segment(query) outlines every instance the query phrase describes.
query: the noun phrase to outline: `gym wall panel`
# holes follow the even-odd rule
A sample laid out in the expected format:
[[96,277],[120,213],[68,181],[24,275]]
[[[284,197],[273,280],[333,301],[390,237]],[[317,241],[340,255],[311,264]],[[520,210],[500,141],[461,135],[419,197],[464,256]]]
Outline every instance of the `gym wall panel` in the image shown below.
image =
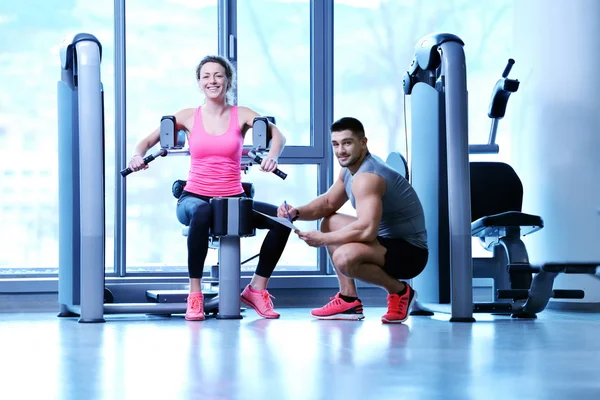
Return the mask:
[[[519,96],[514,97],[511,159],[524,184],[524,211],[542,216],[545,222],[544,229],[525,239],[532,263],[555,262],[600,262],[600,125],[600,98],[598,94],[597,69],[600,59],[596,38],[600,36],[600,2],[595,0],[557,1],[530,0],[525,2],[515,0],[515,76],[519,76],[522,83]],[[600,276],[559,275],[554,288],[565,289],[584,289],[586,294],[583,303],[600,302]]]

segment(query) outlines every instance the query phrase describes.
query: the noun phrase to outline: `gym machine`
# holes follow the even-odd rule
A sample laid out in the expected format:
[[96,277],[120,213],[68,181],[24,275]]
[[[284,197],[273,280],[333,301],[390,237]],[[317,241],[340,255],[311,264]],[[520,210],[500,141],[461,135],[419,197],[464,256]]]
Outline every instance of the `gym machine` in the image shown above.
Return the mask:
[[[240,238],[255,236],[255,231],[250,225],[253,211],[252,202],[254,195],[253,183],[241,182],[247,198],[215,198],[210,201],[213,212],[213,217],[209,235],[209,247],[219,251],[219,263],[210,267],[210,276],[202,278],[205,314],[215,314],[220,319],[229,319],[242,318],[239,312],[240,274],[240,266],[257,257],[257,255],[241,262]],[[190,151],[185,147],[186,135],[183,130],[176,130],[177,123],[174,116],[163,116],[160,125],[160,150],[144,158],[144,163],[148,164],[160,157],[171,155],[189,155]],[[271,138],[269,124],[275,124],[275,118],[270,116],[254,118],[252,131],[253,147],[242,151],[241,171],[247,172],[254,163],[258,164],[262,163],[264,153],[269,149]],[[147,300],[154,303],[185,303],[188,295],[188,290],[167,290],[151,289],[146,291]],[[185,180],[176,180],[172,187],[173,196],[179,199],[186,184]],[[288,174],[277,168],[272,173],[285,180]],[[133,172],[129,167],[120,172],[124,177]],[[182,229],[183,237],[188,235],[189,227],[185,225]]]
[[[57,83],[58,111],[59,206],[59,317],[78,316],[81,323],[104,322],[104,314],[128,314],[139,313],[165,315],[186,313],[186,303],[111,303],[105,301],[105,225],[104,124],[103,87],[100,74],[102,47],[98,39],[88,33],[80,33],[64,39],[60,49],[61,67],[61,80]],[[240,237],[252,234],[252,229],[248,227],[248,213],[252,211],[252,199],[213,199],[215,214],[212,234],[219,239],[221,270],[219,277],[219,300],[213,302],[219,309],[218,318],[235,319],[240,318],[240,274],[239,243]],[[147,157],[147,162],[171,154],[189,154],[189,150],[183,149],[185,134],[181,131],[176,131],[174,118],[166,117],[161,120],[161,150]],[[268,118],[260,117],[255,120],[253,138],[256,142],[255,147],[248,151],[241,168],[246,171],[252,164],[262,162],[261,155],[268,147]],[[278,170],[274,174],[285,180],[286,174]],[[125,169],[120,175],[125,176],[129,173]]]
[[[420,301],[426,303],[451,304],[451,321],[473,322],[472,312],[508,314],[520,318],[533,318],[545,308],[550,298],[583,298],[584,294],[582,290],[552,290],[553,282],[558,273],[587,273],[594,274],[599,263],[549,263],[539,266],[531,266],[522,237],[544,228],[542,217],[521,212],[523,190],[521,182],[512,168],[508,164],[497,162],[469,162],[469,154],[499,153],[499,146],[495,143],[498,121],[504,117],[509,96],[518,90],[519,81],[507,78],[515,60],[510,60],[500,79],[494,88],[488,114],[492,121],[488,144],[468,144],[466,64],[463,41],[455,35],[435,32],[420,39],[415,46],[415,56],[403,79],[404,93],[411,96],[412,146],[412,183],[423,204],[428,234],[430,257],[425,271],[413,281]],[[494,278],[494,301],[487,303],[473,303],[473,277],[478,278]],[[481,244],[495,255],[490,259],[471,259],[471,237],[478,237]],[[418,303],[413,308],[412,315],[427,315],[428,311]]]

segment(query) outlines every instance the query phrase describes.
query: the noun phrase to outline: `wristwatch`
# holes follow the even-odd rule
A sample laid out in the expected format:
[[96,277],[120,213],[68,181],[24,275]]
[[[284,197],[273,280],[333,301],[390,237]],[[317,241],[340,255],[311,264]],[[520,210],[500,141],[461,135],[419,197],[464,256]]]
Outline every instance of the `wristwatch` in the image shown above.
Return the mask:
[[292,223],[293,222],[299,219],[300,212],[299,214],[299,212],[296,208],[296,216],[292,219]]

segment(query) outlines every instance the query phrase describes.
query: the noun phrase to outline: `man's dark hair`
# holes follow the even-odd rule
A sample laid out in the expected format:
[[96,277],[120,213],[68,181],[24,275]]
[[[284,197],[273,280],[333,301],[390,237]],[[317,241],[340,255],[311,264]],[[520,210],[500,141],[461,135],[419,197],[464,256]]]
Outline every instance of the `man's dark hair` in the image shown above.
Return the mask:
[[359,138],[364,138],[365,134],[363,125],[358,119],[350,117],[344,117],[339,119],[332,124],[330,128],[331,132],[338,132],[346,130],[349,130],[355,135]]

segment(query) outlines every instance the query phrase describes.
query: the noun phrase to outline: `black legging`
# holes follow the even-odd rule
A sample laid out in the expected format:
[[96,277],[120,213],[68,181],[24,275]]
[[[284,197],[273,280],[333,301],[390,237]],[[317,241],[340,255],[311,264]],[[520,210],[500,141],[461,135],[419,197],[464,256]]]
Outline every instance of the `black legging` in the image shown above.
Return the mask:
[[[177,201],[177,217],[182,224],[190,226],[187,240],[188,254],[188,269],[190,278],[201,278],[203,273],[204,265],[208,250],[209,230],[212,219],[212,211],[210,205],[210,197],[203,196],[184,191]],[[252,220],[253,228],[260,229],[269,229],[260,249],[259,259],[255,273],[261,277],[270,278],[283,252],[290,234],[290,229],[258,213],[252,213]],[[253,209],[271,216],[277,216],[277,207],[267,203],[253,201]],[[240,197],[244,194],[231,197]]]

